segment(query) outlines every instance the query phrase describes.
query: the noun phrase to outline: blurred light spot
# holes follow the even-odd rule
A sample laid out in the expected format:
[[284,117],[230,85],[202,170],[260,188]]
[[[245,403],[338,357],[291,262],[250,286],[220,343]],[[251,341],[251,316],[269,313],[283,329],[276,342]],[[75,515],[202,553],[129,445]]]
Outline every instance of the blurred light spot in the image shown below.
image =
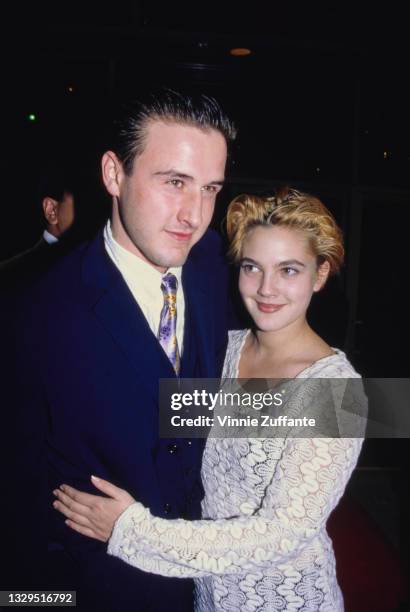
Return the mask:
[[253,53],[252,52],[250,49],[246,48],[232,48],[229,53],[233,56],[247,56]]

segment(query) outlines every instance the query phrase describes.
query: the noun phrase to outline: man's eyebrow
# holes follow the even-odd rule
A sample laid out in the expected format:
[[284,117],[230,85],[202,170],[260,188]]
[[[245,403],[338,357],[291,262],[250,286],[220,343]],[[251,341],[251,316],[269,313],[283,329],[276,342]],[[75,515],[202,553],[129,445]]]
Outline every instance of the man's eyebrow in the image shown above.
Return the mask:
[[193,177],[184,173],[178,171],[174,169],[168,169],[170,170],[162,171],[158,171],[153,174],[155,176],[165,176],[183,179],[188,180],[193,180]]
[[[169,177],[191,181],[195,178],[191,176],[171,168],[171,169],[164,171],[158,171],[153,174],[153,176],[160,176]],[[206,184],[213,185],[218,185],[223,186],[225,181],[222,178],[217,180],[212,180]]]

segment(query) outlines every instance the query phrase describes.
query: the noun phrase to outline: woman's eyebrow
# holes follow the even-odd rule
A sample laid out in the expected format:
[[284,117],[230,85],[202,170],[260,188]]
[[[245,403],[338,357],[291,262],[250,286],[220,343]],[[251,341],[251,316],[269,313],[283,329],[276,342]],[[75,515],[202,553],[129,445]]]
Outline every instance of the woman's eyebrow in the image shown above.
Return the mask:
[[286,266],[297,265],[301,267],[306,267],[306,265],[302,262],[298,261],[300,260],[292,259],[294,260],[286,260],[281,262],[276,266]]
[[240,264],[245,263],[243,262],[248,262],[255,265],[260,265],[257,261],[252,259],[253,258],[245,257],[240,260]]
[[[280,262],[276,264],[275,265],[276,268],[283,266],[289,266],[296,265],[303,268],[307,265],[295,259],[291,259],[293,260],[285,260]],[[255,260],[251,258],[247,257],[245,257],[240,260],[241,264],[245,262],[248,262],[254,265],[256,265],[260,266],[261,264]]]

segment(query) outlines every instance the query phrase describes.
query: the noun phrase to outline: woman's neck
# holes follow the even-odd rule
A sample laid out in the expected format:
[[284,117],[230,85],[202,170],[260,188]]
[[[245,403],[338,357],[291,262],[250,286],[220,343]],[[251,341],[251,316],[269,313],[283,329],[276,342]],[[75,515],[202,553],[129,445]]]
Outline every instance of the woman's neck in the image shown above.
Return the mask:
[[280,360],[285,360],[289,356],[293,356],[303,351],[308,343],[316,338],[316,335],[310,327],[305,319],[302,321],[293,323],[293,324],[282,329],[274,331],[268,331],[256,330],[253,335],[254,349],[261,357],[265,356],[280,356]]
[[293,378],[319,359],[333,354],[332,349],[311,329],[306,320],[293,324],[283,329],[269,332],[260,330],[255,331],[249,335],[240,358],[239,367],[239,377],[246,378]]

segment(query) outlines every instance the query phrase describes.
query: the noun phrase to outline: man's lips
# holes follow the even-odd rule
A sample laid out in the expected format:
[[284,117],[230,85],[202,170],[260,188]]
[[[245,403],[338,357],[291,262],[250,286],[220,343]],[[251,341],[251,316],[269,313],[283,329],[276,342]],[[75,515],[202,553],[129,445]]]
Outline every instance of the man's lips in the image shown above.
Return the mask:
[[260,311],[266,313],[274,313],[278,311],[286,305],[284,304],[270,304],[259,302],[257,302],[257,306]]
[[180,242],[188,242],[192,237],[192,232],[183,232],[167,230],[166,231],[171,237]]

